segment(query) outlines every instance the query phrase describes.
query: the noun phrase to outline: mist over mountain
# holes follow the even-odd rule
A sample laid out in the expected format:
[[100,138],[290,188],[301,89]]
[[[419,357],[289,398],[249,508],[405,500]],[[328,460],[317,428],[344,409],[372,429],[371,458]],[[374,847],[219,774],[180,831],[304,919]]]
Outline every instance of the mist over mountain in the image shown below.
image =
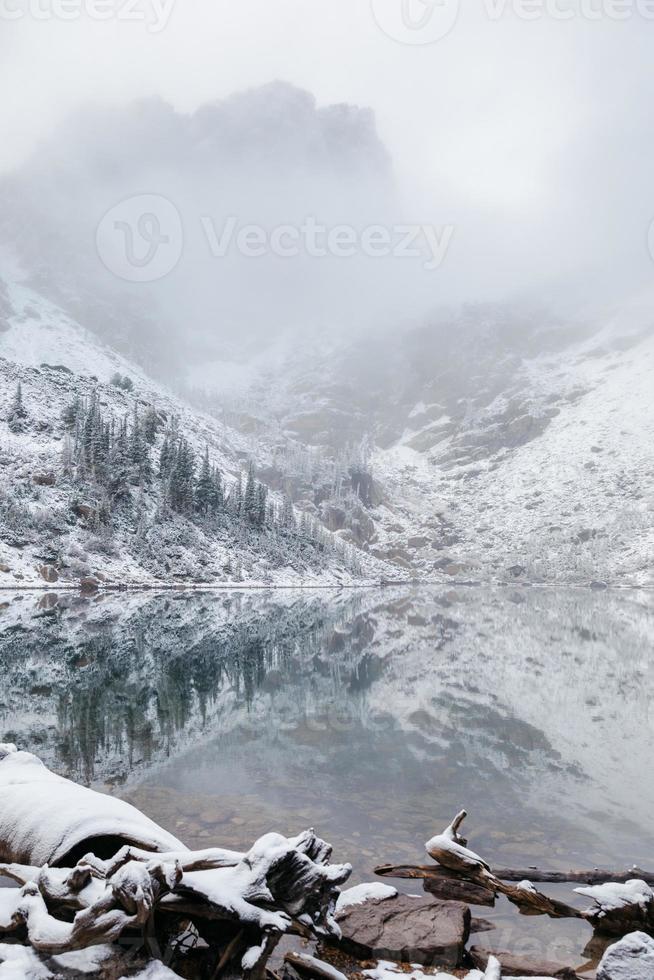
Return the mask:
[[[159,361],[162,369],[178,364],[180,350],[188,363],[231,342],[246,347],[291,330],[309,335],[327,329],[338,332],[389,317],[392,291],[399,317],[398,277],[409,282],[411,270],[395,270],[382,259],[296,256],[240,254],[238,241],[231,239],[225,255],[211,254],[230,219],[237,229],[254,225],[270,230],[280,226],[299,226],[309,218],[329,229],[344,223],[358,227],[389,222],[400,209],[388,155],[377,136],[372,111],[347,105],[318,107],[312,95],[285,83],[276,82],[182,114],[160,98],[112,108],[91,106],[77,112],[38,148],[28,163],[1,183],[3,252],[29,281],[86,323],[101,337],[140,360]],[[122,201],[145,194],[159,196],[170,202],[180,215],[183,239],[176,268],[158,281],[134,284],[117,278],[103,263],[96,247],[96,233],[103,216]]]

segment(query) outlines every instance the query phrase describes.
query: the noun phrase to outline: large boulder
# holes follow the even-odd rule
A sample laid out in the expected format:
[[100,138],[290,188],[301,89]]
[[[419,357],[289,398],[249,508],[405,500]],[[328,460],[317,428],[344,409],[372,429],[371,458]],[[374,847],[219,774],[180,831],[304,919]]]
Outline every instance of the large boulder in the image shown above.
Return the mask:
[[652,980],[654,976],[654,939],[642,932],[633,932],[608,948],[601,962],[597,972],[597,980]]
[[460,964],[470,931],[470,909],[460,902],[442,902],[427,898],[416,898],[403,895],[388,898],[372,900],[348,906],[336,916],[342,932],[341,946],[347,952],[361,959],[381,959],[435,966],[455,967]]

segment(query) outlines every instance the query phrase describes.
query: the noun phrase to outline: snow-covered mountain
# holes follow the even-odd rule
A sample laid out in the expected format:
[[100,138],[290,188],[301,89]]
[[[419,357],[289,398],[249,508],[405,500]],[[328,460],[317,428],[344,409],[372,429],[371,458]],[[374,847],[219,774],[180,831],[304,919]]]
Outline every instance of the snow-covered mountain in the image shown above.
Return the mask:
[[[654,579],[654,334],[649,295],[619,313],[570,323],[546,315],[495,308],[475,308],[419,328],[370,335],[349,345],[295,346],[291,354],[276,352],[271,364],[241,379],[241,400],[232,394],[234,422],[244,431],[281,432],[286,440],[319,455],[338,456],[344,446],[366,440],[370,480],[363,519],[358,515],[356,533],[349,536],[373,555],[426,577],[505,581],[518,580],[651,585]],[[223,364],[192,379],[196,387],[220,386]]]
[[[1,431],[6,475],[23,506],[66,509],[61,488],[43,482],[66,437],[57,419],[74,393],[90,400],[96,388],[108,415],[118,421],[138,403],[178,418],[199,461],[206,445],[229,486],[249,458],[273,494],[290,495],[307,523],[320,522],[341,544],[356,548],[376,579],[382,562],[422,580],[511,581],[652,585],[654,542],[654,296],[650,291],[616,313],[601,311],[566,317],[523,306],[480,305],[423,316],[437,303],[436,282],[396,276],[410,266],[393,260],[349,264],[333,256],[212,255],[203,231],[210,221],[217,236],[229,217],[266,228],[299,227],[309,214],[332,228],[344,221],[357,228],[392,224],[403,211],[389,159],[369,110],[354,106],[319,106],[309,92],[278,82],[182,113],[158,99],[112,108],[89,107],[59,128],[19,171],[0,179],[0,255],[23,285],[0,292],[0,316],[10,328],[0,335],[6,418],[19,380],[34,420],[26,434]],[[184,234],[178,265],[151,283],[124,281],[103,264],[93,243],[105,217],[123,200],[139,199],[147,189],[179,212]],[[274,572],[275,549],[259,562],[245,538],[224,540],[215,554],[195,526],[190,550],[176,538],[152,541],[146,565],[132,553],[133,532],[123,536],[124,568],[109,555],[79,564],[119,578],[187,577],[201,551],[200,579],[216,581],[244,564],[243,577],[253,580]],[[49,564],[48,550],[30,538],[6,565],[30,582],[38,565]],[[89,551],[73,526],[59,531],[76,548]],[[132,380],[134,395],[108,383],[114,373]],[[144,500],[151,513],[160,501]]]
[[[283,508],[281,497],[272,495],[262,504],[261,527],[234,517],[233,508],[246,466],[265,458],[254,443],[183,401],[100,341],[92,333],[38,293],[14,282],[1,284],[0,353],[0,574],[5,585],[66,585],[87,579],[90,587],[98,583],[231,582],[294,584],[351,582],[367,575],[379,578],[382,566],[364,557],[364,566],[352,550],[321,529],[297,519],[287,509],[284,529],[280,525]],[[166,502],[167,482],[159,474],[159,460],[165,441],[182,440],[195,458],[195,478],[199,478],[205,453],[212,473],[219,474],[224,501],[216,515],[190,513],[193,508],[169,508]],[[74,420],[64,423],[65,412],[87,411],[87,423],[93,407],[101,419],[100,436],[118,459],[122,428],[126,444],[133,434],[133,419],[153,415],[156,429],[151,445],[142,444],[117,474],[106,474],[101,484],[88,464],[71,459],[89,437]],[[144,458],[152,475],[147,479],[134,478]],[[17,396],[21,404],[19,424],[11,424]],[[110,515],[102,514],[108,501],[119,500]]]

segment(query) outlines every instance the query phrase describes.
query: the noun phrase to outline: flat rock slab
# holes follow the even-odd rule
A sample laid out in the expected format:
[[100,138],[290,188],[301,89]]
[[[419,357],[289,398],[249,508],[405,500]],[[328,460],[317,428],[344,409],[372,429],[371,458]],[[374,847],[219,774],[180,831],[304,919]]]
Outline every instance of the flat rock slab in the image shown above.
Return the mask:
[[654,939],[642,932],[635,932],[628,935],[607,949],[597,971],[597,980],[652,980],[654,976]]
[[374,900],[348,907],[337,917],[343,936],[339,944],[348,953],[362,959],[383,959],[432,966],[456,967],[461,961],[470,930],[470,909],[460,902],[442,902],[429,898],[413,898],[403,894],[383,900]]
[[485,970],[490,957],[494,956],[500,962],[502,970],[502,977],[515,977],[526,978],[530,977],[547,978],[554,980],[578,980],[576,972],[570,967],[564,964],[521,956],[507,952],[473,946],[469,952],[475,967],[481,970]]

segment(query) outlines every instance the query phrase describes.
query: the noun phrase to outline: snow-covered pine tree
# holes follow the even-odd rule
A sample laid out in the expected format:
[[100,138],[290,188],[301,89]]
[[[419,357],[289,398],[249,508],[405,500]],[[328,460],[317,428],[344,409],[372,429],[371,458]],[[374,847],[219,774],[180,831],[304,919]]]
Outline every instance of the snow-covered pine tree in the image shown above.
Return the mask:
[[229,508],[232,514],[236,517],[240,517],[243,510],[243,499],[242,476],[240,472],[238,478],[230,494],[229,501]]
[[113,443],[108,469],[109,473],[108,487],[111,504],[119,503],[131,497],[130,487],[132,467],[126,421],[122,421]]
[[214,508],[216,512],[224,511],[225,504],[224,489],[221,474],[215,465],[212,470],[212,476],[214,487],[214,494],[213,498],[214,502]]
[[9,428],[12,433],[16,434],[24,432],[27,427],[28,414],[23,402],[22,389],[22,384],[18,382],[14,396],[12,400],[7,418]]
[[84,423],[84,430],[82,434],[82,451],[85,467],[89,474],[98,482],[103,482],[106,475],[107,457],[106,433],[97,395],[92,398]]
[[186,440],[182,438],[177,445],[170,478],[170,492],[171,504],[175,510],[181,513],[188,513],[192,512],[194,505],[195,473],[195,456],[192,449]]
[[146,442],[151,446],[155,444],[157,433],[161,424],[159,416],[155,408],[150,405],[145,411],[142,422],[143,434]]
[[286,530],[295,530],[296,524],[294,508],[291,498],[289,494],[285,494],[283,498],[283,502],[279,520],[282,528]]
[[142,423],[138,413],[138,408],[135,402],[133,413],[129,444],[130,458],[132,465],[133,483],[142,485],[150,483],[152,477],[152,466],[149,454],[149,448],[144,435]]
[[66,432],[63,441],[61,458],[63,475],[68,479],[72,478],[74,471],[74,454],[73,443],[70,432]]
[[256,487],[256,523],[258,527],[262,528],[266,525],[267,511],[267,495],[268,491],[266,486],[259,482]]
[[208,447],[206,447],[202,460],[195,489],[195,505],[196,509],[200,514],[207,515],[215,510],[215,486],[209,459]]
[[253,524],[257,523],[258,512],[256,483],[254,475],[254,468],[252,463],[249,464],[247,478],[243,501],[243,515],[246,520]]
[[170,436],[166,434],[163,441],[159,457],[159,475],[162,481],[167,481],[170,476],[174,459],[174,448],[171,443]]
[[71,431],[75,429],[76,424],[83,411],[83,407],[79,395],[76,395],[72,402],[69,403],[64,409],[62,413],[62,420],[66,429]]

